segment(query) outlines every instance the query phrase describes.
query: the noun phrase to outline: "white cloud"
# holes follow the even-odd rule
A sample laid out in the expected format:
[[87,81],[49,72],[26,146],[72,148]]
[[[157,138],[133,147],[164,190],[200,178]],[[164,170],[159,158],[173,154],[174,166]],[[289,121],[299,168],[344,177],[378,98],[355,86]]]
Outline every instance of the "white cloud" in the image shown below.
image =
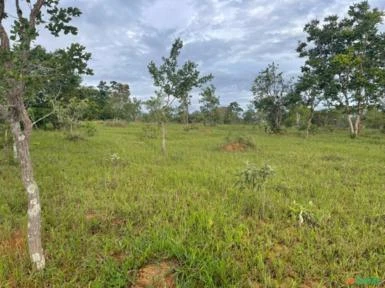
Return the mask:
[[[303,26],[314,18],[322,19],[329,14],[343,15],[355,0],[179,0],[90,0],[84,1],[64,0],[63,5],[80,6],[84,14],[75,22],[79,29],[79,35],[75,37],[53,38],[44,32],[39,42],[52,49],[62,47],[73,41],[81,41],[93,55],[91,66],[94,70],[95,76],[86,78],[87,83],[95,84],[100,80],[115,80],[129,83],[134,94],[142,98],[150,97],[153,92],[152,82],[147,70],[147,65],[150,60],[160,61],[168,52],[173,40],[177,37],[181,37],[185,44],[181,55],[183,59],[190,59],[200,64],[202,73],[214,73],[218,93],[225,104],[237,99],[244,103],[249,95],[250,86],[257,73],[272,61],[279,63],[282,70],[290,74],[298,73],[303,60],[299,59],[295,51],[297,41],[304,38]],[[385,9],[385,0],[371,0],[370,3],[382,9]]]

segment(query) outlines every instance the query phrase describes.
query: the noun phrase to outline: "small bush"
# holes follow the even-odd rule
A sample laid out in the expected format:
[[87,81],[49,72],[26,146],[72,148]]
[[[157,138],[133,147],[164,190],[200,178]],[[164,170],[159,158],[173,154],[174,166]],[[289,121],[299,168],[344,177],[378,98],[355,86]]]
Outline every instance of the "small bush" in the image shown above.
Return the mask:
[[92,137],[96,135],[97,130],[96,125],[90,122],[88,122],[84,124],[83,127],[87,136],[90,137]]
[[329,219],[331,217],[327,214],[323,213],[319,210],[315,206],[312,201],[310,201],[306,204],[305,205],[298,203],[295,201],[293,201],[292,205],[289,206],[289,215],[292,219],[296,220],[299,226],[306,225],[312,227],[319,227],[324,221]]
[[246,167],[238,173],[238,179],[236,184],[240,189],[254,191],[254,192],[262,190],[264,186],[268,179],[274,175],[274,171],[271,166],[265,164],[263,167],[259,168],[253,163],[246,163]]
[[265,218],[266,204],[266,196],[265,185],[268,179],[274,175],[274,171],[270,166],[265,164],[263,167],[259,168],[254,164],[247,163],[245,168],[241,170],[238,174],[238,178],[236,184],[236,186],[244,192],[245,192],[244,199],[242,206],[243,213],[247,216],[251,216],[257,213],[260,218]]
[[83,140],[85,140],[85,137],[81,134],[77,132],[70,133],[66,132],[68,133],[65,133],[65,139],[69,141],[76,142]]

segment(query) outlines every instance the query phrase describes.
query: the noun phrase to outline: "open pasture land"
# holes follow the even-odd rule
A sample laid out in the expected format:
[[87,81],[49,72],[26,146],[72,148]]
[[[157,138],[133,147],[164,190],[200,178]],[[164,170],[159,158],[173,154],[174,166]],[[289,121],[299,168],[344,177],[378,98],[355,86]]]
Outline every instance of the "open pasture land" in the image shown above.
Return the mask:
[[[98,131],[95,137],[75,142],[65,140],[62,133],[55,131],[35,131],[31,141],[31,148],[36,177],[41,189],[43,228],[43,241],[47,259],[47,268],[41,272],[32,272],[26,244],[26,196],[20,181],[19,168],[1,153],[0,164],[0,287],[129,287],[134,284],[140,268],[148,264],[166,261],[173,262],[176,287],[344,287],[347,278],[372,277],[385,280],[385,136],[381,134],[368,134],[353,140],[348,137],[346,132],[324,133],[305,139],[294,132],[277,136],[265,134],[262,130],[249,126],[198,127],[185,131],[181,125],[170,125],[168,129],[168,156],[162,156],[158,127],[141,124],[131,124],[125,127],[110,127],[98,123]],[[237,184],[239,171],[245,168],[246,162],[255,163],[259,168],[268,163],[275,172],[267,181],[262,191],[241,190]],[[227,138],[236,139],[244,136],[256,145],[241,152],[234,149],[222,149]]]

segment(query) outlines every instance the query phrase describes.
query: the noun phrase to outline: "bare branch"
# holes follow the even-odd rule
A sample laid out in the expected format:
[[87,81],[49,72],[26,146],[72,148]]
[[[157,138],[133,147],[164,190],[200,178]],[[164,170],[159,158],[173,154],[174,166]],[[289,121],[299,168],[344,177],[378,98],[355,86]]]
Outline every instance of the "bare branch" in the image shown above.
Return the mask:
[[23,19],[22,10],[21,11],[19,0],[15,0],[16,9],[19,20],[22,20]]
[[57,109],[55,107],[56,103],[55,103],[57,99],[60,96],[62,88],[60,85],[59,90],[52,101],[53,110],[49,113],[37,120],[32,123],[32,126],[34,126],[41,121],[54,114],[55,114]]
[[40,118],[32,123],[32,126],[34,126],[41,121],[47,118],[55,113],[55,111],[51,111],[51,112]]

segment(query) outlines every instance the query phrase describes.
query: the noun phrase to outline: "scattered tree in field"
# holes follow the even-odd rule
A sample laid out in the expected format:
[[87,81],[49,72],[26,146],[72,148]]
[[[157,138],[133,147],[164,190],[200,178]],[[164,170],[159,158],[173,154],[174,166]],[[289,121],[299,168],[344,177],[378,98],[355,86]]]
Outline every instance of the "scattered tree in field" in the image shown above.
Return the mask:
[[124,114],[125,106],[129,103],[131,94],[130,89],[128,84],[119,83],[115,81],[111,81],[109,89],[110,94],[109,98],[110,105],[112,112],[113,118],[114,120],[118,120],[124,118]]
[[307,112],[306,115],[306,136],[308,138],[311,127],[315,109],[323,99],[322,90],[320,88],[319,81],[316,74],[312,74],[309,70],[304,70],[302,75],[299,77],[298,81],[295,86],[295,93],[291,94],[293,96],[289,101],[295,102],[293,104],[299,105],[301,107],[306,107]]
[[220,104],[219,97],[215,95],[215,88],[212,84],[203,90],[200,95],[201,97],[199,101],[202,105],[201,107],[200,105],[200,110],[202,114],[204,123],[205,126],[207,124],[214,125],[218,120],[217,110]]
[[242,118],[243,116],[243,121],[248,124],[254,124],[256,123],[258,119],[257,118],[257,114],[255,110],[254,104],[253,103],[249,103],[246,108],[246,109],[243,113]]
[[283,73],[278,70],[279,66],[272,62],[265,70],[260,72],[254,81],[251,90],[254,97],[254,104],[256,109],[265,112],[267,116],[267,121],[272,132],[277,133],[281,131],[281,125],[285,110],[285,106],[287,103],[287,98],[291,90],[291,85],[289,81],[285,80]]
[[65,105],[61,105],[56,108],[57,110],[56,112],[58,116],[60,122],[64,124],[69,130],[69,136],[72,137],[74,136],[74,132],[73,130],[78,124],[80,120],[85,114],[89,106],[88,99],[85,99],[81,100],[77,98],[71,98],[67,104]]
[[377,9],[370,9],[368,1],[350,6],[347,17],[340,19],[336,16],[328,16],[323,23],[315,19],[305,26],[304,31],[308,34],[306,42],[300,43],[297,49],[300,57],[306,58],[305,67],[321,81],[320,86],[327,101],[334,106],[343,108],[347,116],[352,137],[356,137],[359,133],[363,116],[368,106],[378,102],[378,98],[382,96],[385,73],[383,68],[385,64],[384,51],[385,47],[384,34],[379,32],[378,27],[383,21],[384,12]]
[[92,75],[92,71],[87,66],[87,62],[90,58],[91,54],[86,52],[84,47],[78,44],[73,44],[65,49],[59,49],[53,52],[47,52],[42,46],[37,46],[31,49],[29,64],[34,74],[27,79],[26,85],[30,88],[26,92],[26,99],[25,103],[34,126],[38,126],[42,123],[52,122],[56,127],[58,124],[56,112],[59,105],[65,104],[77,94],[81,83],[81,75],[84,74]]
[[[19,0],[15,0],[14,4],[5,5],[5,0],[0,0],[0,38],[1,42],[0,49],[0,79],[2,94],[5,99],[5,105],[7,112],[7,120],[10,124],[12,133],[15,140],[20,163],[22,180],[28,196],[28,239],[29,253],[34,266],[38,270],[45,268],[45,260],[41,240],[41,222],[40,218],[41,210],[39,195],[39,190],[34,178],[32,161],[30,155],[29,142],[33,124],[25,103],[34,91],[34,85],[27,85],[37,80],[35,67],[33,67],[34,59],[32,43],[39,36],[38,27],[43,25],[55,36],[59,36],[62,31],[66,34],[77,34],[77,29],[69,24],[73,17],[81,16],[80,10],[73,7],[65,8],[59,7],[59,0],[33,0],[23,1],[27,4],[23,8]],[[17,14],[10,30],[4,25],[4,20],[10,15],[8,11],[11,7]],[[80,54],[74,53],[66,61],[70,60],[77,61]],[[74,52],[80,52],[78,45]],[[28,11],[28,15],[24,15],[24,11]]]
[[234,101],[235,102],[231,102],[227,107],[224,119],[224,123],[226,124],[230,124],[239,123],[241,116],[241,112],[242,114],[243,110],[238,103]]
[[100,81],[96,89],[92,87],[83,87],[78,89],[84,92],[89,92],[89,97],[79,97],[82,99],[89,99],[89,107],[91,110],[86,114],[89,114],[91,119],[114,119],[114,121],[120,120],[135,121],[141,112],[141,101],[131,96],[130,88],[128,84],[111,81],[109,85],[104,81]]
[[167,110],[170,110],[175,100],[180,101],[180,104],[185,107],[186,123],[188,125],[188,107],[190,103],[190,98],[189,94],[192,89],[196,87],[200,87],[214,77],[211,74],[206,76],[200,77],[200,73],[197,69],[198,65],[192,61],[188,61],[181,66],[180,68],[177,61],[184,43],[178,37],[173,44],[168,58],[162,57],[163,62],[158,68],[152,60],[149,64],[148,67],[149,72],[153,79],[154,85],[159,89],[155,91],[159,110],[159,113],[164,114],[160,118],[162,129],[162,149],[164,154],[166,154],[166,134]]

